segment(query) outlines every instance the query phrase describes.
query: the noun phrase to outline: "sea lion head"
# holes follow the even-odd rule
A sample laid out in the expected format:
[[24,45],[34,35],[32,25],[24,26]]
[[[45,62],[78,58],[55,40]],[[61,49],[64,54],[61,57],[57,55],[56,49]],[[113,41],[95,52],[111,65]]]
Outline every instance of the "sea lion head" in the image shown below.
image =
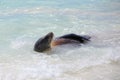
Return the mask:
[[51,43],[54,35],[53,32],[51,32],[49,33],[43,37],[41,38],[35,43],[34,50],[38,52],[42,52],[47,50],[51,48]]

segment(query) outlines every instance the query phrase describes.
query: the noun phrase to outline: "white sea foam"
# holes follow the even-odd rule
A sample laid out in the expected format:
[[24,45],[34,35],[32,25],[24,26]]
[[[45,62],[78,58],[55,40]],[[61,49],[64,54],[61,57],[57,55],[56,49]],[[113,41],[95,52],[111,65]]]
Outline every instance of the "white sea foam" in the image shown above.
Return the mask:
[[[90,33],[91,37],[92,35],[91,42],[85,45],[77,46],[71,46],[69,45],[56,47],[52,49],[52,51],[48,53],[38,53],[33,51],[34,42],[40,37],[37,38],[36,37],[36,36],[31,36],[31,34],[24,35],[18,36],[9,40],[9,48],[5,51],[1,52],[6,54],[0,54],[0,78],[4,80],[36,80],[34,79],[39,80],[39,79],[44,80],[48,79],[49,80],[62,80],[68,80],[73,79],[80,80],[78,79],[85,80],[89,80],[87,79],[94,80],[101,80],[99,79],[107,80],[105,79],[111,80],[115,79],[118,80],[120,79],[118,71],[119,71],[120,57],[119,50],[120,52],[119,42],[119,29],[114,30],[113,32],[108,30],[101,32],[103,31],[98,31],[91,33]],[[90,34],[85,32],[87,31],[84,31],[80,33],[83,34]],[[70,30],[69,28],[65,28],[68,30]],[[66,33],[68,32],[65,30],[65,34]],[[35,38],[33,40],[31,37]],[[74,30],[71,31],[77,30],[73,28]],[[42,35],[39,37],[43,36],[43,35],[39,34]],[[79,33],[79,32],[80,31],[76,32]],[[113,75],[112,76],[112,77],[109,76]],[[107,35],[110,34],[112,35]],[[29,37],[27,36],[30,36],[30,38]]]
[[[67,79],[65,80],[71,79],[75,79],[77,80],[81,78],[82,80],[82,78],[86,80],[89,79],[88,77],[94,76],[90,73],[93,73],[94,75],[99,74],[102,76],[96,76],[96,79],[100,79],[104,76],[103,80],[106,79],[108,79],[103,75],[112,75],[111,71],[107,70],[107,72],[104,70],[108,68],[112,70],[115,68],[115,72],[118,68],[118,66],[110,65],[112,64],[116,64],[120,59],[119,50],[120,52],[120,47],[116,45],[116,47],[112,46],[112,45],[104,47],[104,44],[99,44],[97,40],[94,40],[96,44],[93,45],[92,42],[90,44],[84,45],[78,48],[73,48],[68,45],[63,47],[64,46],[54,48],[49,54],[42,53],[40,54],[33,52],[28,51],[29,49],[24,50],[24,45],[29,46],[29,44],[25,38],[24,37],[20,37],[13,41],[11,45],[10,45],[12,50],[12,46],[17,47],[19,50],[17,50],[13,52],[8,52],[10,53],[3,56],[7,58],[1,58],[0,71],[3,73],[0,73],[0,75],[1,79],[12,80],[16,80],[14,79],[21,80],[27,79],[25,80],[33,79],[31,80],[38,79],[54,79],[64,79],[62,80]],[[113,36],[109,37],[104,38],[105,35],[97,36],[101,38],[100,42],[101,41],[103,41],[112,37],[117,37],[115,36],[114,35],[117,33],[114,33]],[[106,42],[107,43],[111,42],[111,40]],[[117,41],[113,39],[112,42]],[[103,47],[96,47],[98,46],[103,46]],[[89,76],[85,78],[84,76]],[[103,74],[100,73],[102,71]],[[112,72],[115,73],[113,70]],[[20,49],[22,51],[19,51]],[[93,77],[91,78],[92,80],[93,78]],[[112,79],[113,78],[109,79],[112,80]],[[76,78],[74,77],[77,76]],[[69,48],[67,47],[69,46]],[[71,47],[72,49],[71,51]],[[90,68],[90,72],[89,70]],[[100,72],[98,72],[99,70]],[[116,75],[118,75],[117,73]],[[25,41],[22,41],[23,40]],[[5,60],[6,59],[8,60]],[[85,74],[86,73],[88,74]],[[80,74],[82,75],[79,75]]]

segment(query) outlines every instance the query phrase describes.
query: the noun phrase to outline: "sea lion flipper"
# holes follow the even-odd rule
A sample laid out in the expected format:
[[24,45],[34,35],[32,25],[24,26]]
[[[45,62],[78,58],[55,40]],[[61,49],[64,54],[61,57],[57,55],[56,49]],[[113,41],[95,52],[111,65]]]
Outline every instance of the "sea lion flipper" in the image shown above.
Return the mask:
[[82,35],[78,35],[71,33],[73,34],[62,35],[64,36],[58,37],[60,38],[69,39],[79,41],[81,43],[85,43],[86,41],[90,41],[90,39],[91,37],[87,35],[81,36]]
[[84,35],[80,37],[83,37],[83,39],[90,41],[90,39],[91,37],[87,35]]

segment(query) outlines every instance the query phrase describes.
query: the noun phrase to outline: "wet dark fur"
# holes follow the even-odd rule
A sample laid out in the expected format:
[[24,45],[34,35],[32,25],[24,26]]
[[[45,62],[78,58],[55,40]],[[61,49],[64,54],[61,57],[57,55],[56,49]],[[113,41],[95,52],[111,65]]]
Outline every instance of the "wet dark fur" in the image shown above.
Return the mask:
[[[66,44],[66,43],[70,43],[74,41],[80,42],[79,43],[83,43],[83,44],[91,40],[90,39],[91,37],[90,36],[81,36],[81,35],[76,35],[76,34],[68,34],[63,36],[61,36],[54,40],[52,40],[53,39],[53,36],[54,34],[52,32],[49,33],[45,36],[39,39],[39,40],[37,40],[37,42],[35,43],[34,48],[35,51],[37,51],[37,52],[42,52],[47,50],[50,49],[52,45],[51,44],[53,42],[53,43],[56,43],[55,47],[57,45]],[[73,41],[72,40],[73,40]]]
[[69,39],[79,41],[80,43],[84,43],[91,40],[89,39],[92,37],[88,36],[82,36],[74,34],[69,34],[59,37],[60,38]]

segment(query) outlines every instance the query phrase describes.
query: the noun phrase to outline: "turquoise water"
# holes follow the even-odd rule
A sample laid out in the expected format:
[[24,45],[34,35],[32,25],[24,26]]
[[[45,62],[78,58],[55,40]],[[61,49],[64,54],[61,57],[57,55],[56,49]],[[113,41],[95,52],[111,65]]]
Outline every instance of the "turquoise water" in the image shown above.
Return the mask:
[[[89,80],[120,80],[120,68],[119,70],[120,64],[120,46],[119,48],[120,42],[120,1],[118,0],[64,0],[25,0],[16,0],[12,1],[6,0],[0,0],[0,57],[0,80]],[[50,54],[44,53],[38,53],[33,51],[34,44],[38,39],[46,34],[51,31],[55,33],[55,37],[70,33],[74,33],[84,35],[91,35],[91,42],[87,44],[80,47],[76,47],[67,45],[53,48],[49,53]]]

